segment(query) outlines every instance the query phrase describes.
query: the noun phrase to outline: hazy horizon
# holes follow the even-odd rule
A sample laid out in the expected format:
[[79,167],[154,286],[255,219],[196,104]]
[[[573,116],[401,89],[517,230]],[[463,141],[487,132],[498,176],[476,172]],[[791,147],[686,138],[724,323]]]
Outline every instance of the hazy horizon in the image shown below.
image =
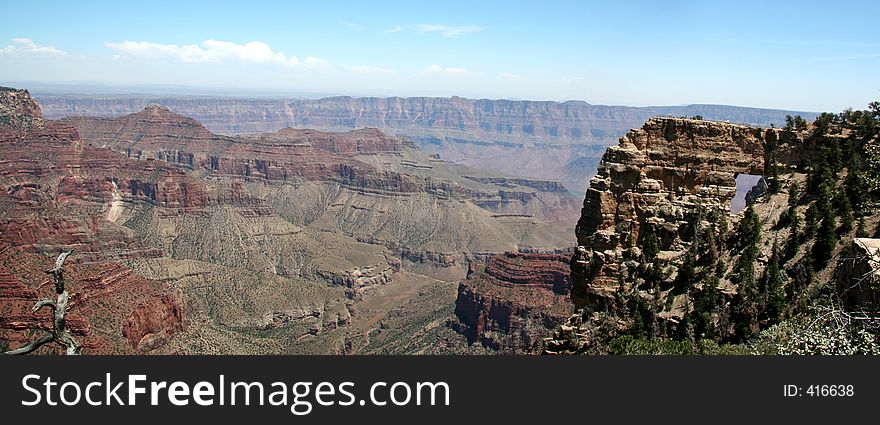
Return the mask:
[[[567,102],[584,102],[592,106],[636,108],[671,107],[681,107],[702,105],[732,107],[748,109],[776,110],[809,113],[831,112],[835,113],[840,111],[811,111],[791,109],[762,107],[747,105],[695,103],[634,105],[630,104],[606,104],[590,102],[585,99],[565,99],[561,100],[533,98],[470,97],[454,94],[443,96],[406,95],[334,92],[305,92],[287,89],[237,89],[233,87],[216,87],[167,84],[141,85],[119,85],[96,82],[45,82],[23,81],[0,81],[0,86],[26,90],[37,96],[130,97],[204,98],[255,99],[294,99],[313,100],[336,97],[367,98],[416,98],[421,97],[444,98],[462,98],[472,100],[499,100],[533,102],[553,102],[563,104]],[[854,110],[864,106],[853,105]]]
[[833,6],[817,2],[739,2],[736,6],[692,1],[606,3],[557,1],[534,4],[526,2],[457,2],[435,4],[341,2],[330,4],[252,2],[246,7],[230,2],[123,4],[100,1],[72,4],[33,2],[6,5],[8,16],[17,16],[0,27],[0,81],[38,81],[48,85],[79,81],[118,86],[192,87],[224,91],[305,93],[360,96],[417,96],[566,101],[581,100],[591,104],[637,106],[711,104],[787,110],[836,112],[848,107],[862,108],[880,96],[875,70],[880,69],[880,48],[873,19],[880,10],[875,2],[855,1]]

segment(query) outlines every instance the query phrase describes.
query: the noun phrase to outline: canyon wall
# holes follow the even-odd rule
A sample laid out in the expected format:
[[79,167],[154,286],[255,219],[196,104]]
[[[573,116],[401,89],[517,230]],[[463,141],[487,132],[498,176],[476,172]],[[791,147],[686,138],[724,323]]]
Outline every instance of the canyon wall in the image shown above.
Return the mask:
[[224,134],[271,132],[288,127],[321,129],[338,131],[372,126],[388,133],[410,138],[428,153],[437,153],[444,159],[486,170],[515,176],[559,181],[574,192],[583,192],[605,147],[611,145],[630,128],[638,127],[651,116],[702,116],[706,118],[763,126],[783,123],[786,114],[800,114],[809,119],[816,114],[809,113],[716,105],[701,105],[642,107],[592,105],[581,101],[554,102],[422,97],[358,98],[343,96],[319,99],[264,99],[242,98],[53,95],[48,93],[37,96],[48,118],[78,116],[114,117],[138,112],[151,103],[159,104],[199,121],[212,131]]
[[569,256],[563,253],[537,253],[533,254],[517,253],[506,253],[488,257],[485,264],[473,263],[466,279],[459,284],[455,308],[456,320],[453,324],[453,328],[465,335],[471,344],[476,343],[492,351],[511,353],[525,353],[538,351],[543,337],[569,317],[573,307],[570,300],[571,281],[569,274]]
[[[336,132],[287,128],[267,133],[229,136],[213,133],[197,121],[155,104],[124,117],[77,117],[54,121],[40,117],[40,108],[24,90],[6,90],[0,101],[3,117],[0,133],[0,240],[10,251],[45,261],[62,249],[74,249],[70,267],[88,263],[89,273],[75,275],[83,285],[70,324],[84,340],[88,353],[349,353],[400,350],[404,352],[453,352],[466,345],[466,338],[446,325],[454,317],[456,286],[471,267],[477,268],[504,251],[556,252],[572,245],[578,202],[558,181],[494,175],[425,154],[408,139],[367,128]],[[565,284],[541,288],[540,280],[566,267],[562,261],[527,258],[537,267],[555,271],[535,274],[520,266],[490,277],[500,282],[514,282],[516,296],[506,300],[507,290],[468,292],[476,298],[510,306],[510,317],[486,316],[478,338],[492,349],[525,351],[570,309]],[[39,317],[28,317],[26,306],[36,295],[34,278],[14,269],[0,281],[0,338],[15,348],[27,338],[29,329],[44,326]]]

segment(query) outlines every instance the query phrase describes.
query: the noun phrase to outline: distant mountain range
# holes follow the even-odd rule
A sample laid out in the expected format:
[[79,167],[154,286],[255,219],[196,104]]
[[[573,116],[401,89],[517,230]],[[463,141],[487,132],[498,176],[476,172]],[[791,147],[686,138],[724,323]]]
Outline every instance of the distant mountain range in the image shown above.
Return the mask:
[[375,127],[389,133],[410,138],[429,154],[438,154],[442,159],[513,176],[561,181],[572,192],[583,192],[604,150],[630,129],[639,127],[649,118],[655,116],[700,116],[706,119],[761,126],[782,125],[786,115],[800,115],[811,121],[817,113],[717,105],[697,105],[638,107],[594,105],[581,101],[568,102],[424,97],[352,97],[344,96],[310,99],[135,95],[80,95],[67,92],[36,92],[35,96],[47,118],[78,116],[114,117],[142,111],[147,104],[159,104],[177,113],[194,118],[216,133],[237,134],[275,131],[287,127],[338,131],[364,127]]

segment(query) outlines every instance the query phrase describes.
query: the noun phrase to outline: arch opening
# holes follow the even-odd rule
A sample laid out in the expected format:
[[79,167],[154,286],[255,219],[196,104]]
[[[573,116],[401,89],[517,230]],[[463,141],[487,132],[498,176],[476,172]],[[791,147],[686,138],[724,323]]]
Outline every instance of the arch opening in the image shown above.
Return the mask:
[[737,173],[736,178],[736,192],[734,197],[731,201],[730,206],[731,212],[735,214],[738,213],[746,208],[748,204],[748,196],[750,191],[753,191],[753,196],[763,189],[764,184],[762,175],[742,173]]

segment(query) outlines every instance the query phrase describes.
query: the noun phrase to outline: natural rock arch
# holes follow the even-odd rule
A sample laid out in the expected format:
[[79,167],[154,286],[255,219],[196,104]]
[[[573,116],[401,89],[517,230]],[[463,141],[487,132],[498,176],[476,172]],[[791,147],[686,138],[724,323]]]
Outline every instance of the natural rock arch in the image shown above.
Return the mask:
[[658,234],[664,249],[684,248],[689,242],[694,215],[713,209],[729,213],[729,205],[736,192],[736,176],[741,173],[765,175],[771,164],[783,168],[795,168],[805,161],[804,152],[812,152],[796,134],[786,130],[760,128],[720,122],[659,117],[648,120],[642,128],[629,131],[620,141],[619,145],[608,148],[587,191],[581,217],[576,228],[578,244],[571,265],[573,283],[572,298],[576,306],[598,309],[607,308],[618,286],[617,268],[627,241],[638,241],[646,227]]

